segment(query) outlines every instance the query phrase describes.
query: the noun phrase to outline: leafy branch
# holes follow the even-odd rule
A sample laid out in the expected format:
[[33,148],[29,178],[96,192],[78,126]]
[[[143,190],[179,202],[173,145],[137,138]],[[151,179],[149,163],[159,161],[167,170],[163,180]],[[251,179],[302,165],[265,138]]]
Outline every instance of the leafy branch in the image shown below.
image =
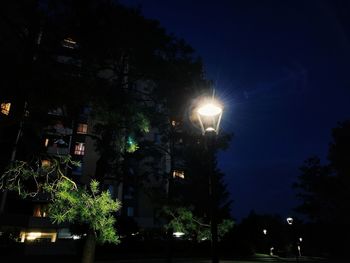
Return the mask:
[[[167,206],[162,209],[164,213],[171,218],[168,224],[165,226],[167,230],[171,229],[176,232],[182,232],[186,236],[198,242],[211,239],[210,224],[204,223],[204,220],[201,218],[195,217],[192,212],[190,208],[181,207],[173,209]],[[228,231],[229,231],[233,228],[234,222],[229,219],[224,219],[218,226],[218,234],[221,239]]]
[[119,201],[113,199],[108,191],[100,191],[98,182],[93,179],[88,187],[80,187],[71,179],[64,174],[63,169],[67,167],[69,168],[80,165],[78,162],[72,160],[70,156],[57,156],[49,159],[41,160],[39,159],[32,163],[21,161],[15,161],[9,167],[0,177],[0,190],[16,191],[21,198],[33,197],[41,193],[48,193],[51,198],[48,215],[52,219],[53,223],[61,223],[65,222],[81,224],[87,224],[94,234],[98,241],[103,242],[119,243],[119,240],[114,226],[115,222],[114,213],[120,209],[121,205]]
[[74,166],[80,166],[80,163],[72,160],[70,156],[57,156],[51,157],[40,158],[33,162],[15,161],[7,168],[0,178],[0,190],[7,190],[16,192],[23,198],[36,196],[40,193],[51,193],[56,189],[59,182],[63,180],[69,181],[72,189],[77,189],[76,183],[66,176],[61,170],[66,167],[71,168]]

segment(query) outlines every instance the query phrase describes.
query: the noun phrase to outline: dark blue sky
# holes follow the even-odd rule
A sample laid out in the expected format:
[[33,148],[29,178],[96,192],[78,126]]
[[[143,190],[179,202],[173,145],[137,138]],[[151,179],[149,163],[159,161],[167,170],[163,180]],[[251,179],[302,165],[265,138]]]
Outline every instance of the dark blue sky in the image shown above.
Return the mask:
[[232,215],[239,219],[245,216],[253,209],[259,213],[278,213],[284,216],[292,214],[292,208],[297,202],[291,186],[299,173],[298,168],[306,158],[312,155],[318,155],[325,159],[332,129],[338,122],[350,118],[350,46],[349,21],[338,14],[350,10],[346,1],[333,1],[331,6],[327,0],[291,1],[240,0],[192,1],[178,0],[174,1],[152,0],[124,0],[128,5],[141,6],[143,14],[148,18],[158,19],[167,31],[185,39],[203,59],[209,79],[214,79],[218,94],[225,103],[223,126],[226,131],[234,132],[235,137],[228,151],[220,153],[220,166],[224,172],[234,204],[232,208]]

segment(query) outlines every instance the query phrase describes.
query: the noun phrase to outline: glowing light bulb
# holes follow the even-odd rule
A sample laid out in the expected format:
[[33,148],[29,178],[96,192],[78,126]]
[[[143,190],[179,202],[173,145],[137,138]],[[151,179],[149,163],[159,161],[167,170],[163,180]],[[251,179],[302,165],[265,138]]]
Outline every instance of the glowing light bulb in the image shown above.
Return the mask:
[[207,116],[215,116],[221,113],[222,112],[222,108],[218,106],[211,103],[209,103],[205,105],[200,107],[198,110],[198,112],[200,115]]

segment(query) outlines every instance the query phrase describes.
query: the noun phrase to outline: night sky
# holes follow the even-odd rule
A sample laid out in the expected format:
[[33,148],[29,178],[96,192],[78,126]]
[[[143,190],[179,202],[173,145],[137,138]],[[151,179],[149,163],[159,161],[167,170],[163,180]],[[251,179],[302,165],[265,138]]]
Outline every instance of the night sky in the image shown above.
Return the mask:
[[350,23],[343,14],[350,13],[350,2],[317,0],[301,1],[272,1],[256,0],[226,1],[222,0],[208,1],[122,0],[126,5],[140,6],[145,17],[159,20],[168,32],[185,39],[204,60],[208,79],[214,80],[218,95],[224,102],[223,130],[234,133],[235,137],[228,151],[220,153],[219,164],[226,176],[226,181],[233,200],[232,215],[237,219],[243,218],[253,209],[259,213],[277,213],[283,216],[293,215],[292,209],[297,203],[294,190],[290,187],[299,173],[298,168],[306,158],[316,154],[325,160],[329,143],[331,139],[331,130],[338,122],[350,118]]

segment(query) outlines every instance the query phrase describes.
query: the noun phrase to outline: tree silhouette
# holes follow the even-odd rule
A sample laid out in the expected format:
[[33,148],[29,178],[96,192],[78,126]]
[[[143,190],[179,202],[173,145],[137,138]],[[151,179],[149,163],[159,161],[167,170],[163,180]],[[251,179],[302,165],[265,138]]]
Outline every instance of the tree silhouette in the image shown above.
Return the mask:
[[332,130],[332,140],[329,146],[328,159],[328,164],[322,164],[318,157],[309,158],[300,169],[301,174],[294,186],[298,191],[298,196],[303,203],[295,209],[299,212],[307,215],[310,220],[316,224],[318,231],[315,231],[315,244],[320,243],[319,240],[323,241],[321,246],[326,251],[337,254],[346,252],[346,247],[349,243],[349,230],[348,226],[350,218],[348,212],[350,208],[350,204],[348,200],[350,200],[350,164],[349,160],[350,152],[350,121],[345,121],[338,124],[338,126]]

